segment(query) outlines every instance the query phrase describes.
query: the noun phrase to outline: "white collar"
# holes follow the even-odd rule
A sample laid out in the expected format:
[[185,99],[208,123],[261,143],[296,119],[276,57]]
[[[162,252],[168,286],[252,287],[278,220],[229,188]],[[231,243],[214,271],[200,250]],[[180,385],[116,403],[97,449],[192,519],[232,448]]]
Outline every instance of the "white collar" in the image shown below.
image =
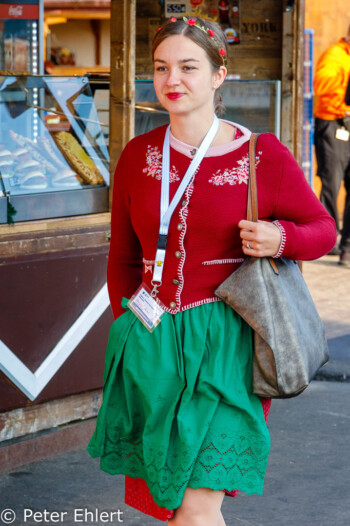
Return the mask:
[[[243,135],[239,138],[222,145],[211,147],[207,150],[206,157],[215,157],[224,155],[233,151],[241,147],[245,142],[249,141],[252,132],[245,127],[239,124],[227,120],[221,119],[225,122],[237,128]],[[187,144],[174,137],[170,129],[170,146],[177,151],[185,155],[190,158],[193,158],[193,151],[197,149],[196,147]]]

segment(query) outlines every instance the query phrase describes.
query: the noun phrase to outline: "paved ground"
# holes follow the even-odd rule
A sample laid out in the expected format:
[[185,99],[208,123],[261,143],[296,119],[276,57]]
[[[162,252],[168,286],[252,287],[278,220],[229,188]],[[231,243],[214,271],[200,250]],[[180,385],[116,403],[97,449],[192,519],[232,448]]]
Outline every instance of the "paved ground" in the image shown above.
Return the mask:
[[[265,482],[264,497],[242,495],[235,499],[226,496],[222,507],[227,526],[348,526],[350,519],[350,450],[349,446],[350,426],[349,400],[350,396],[350,383],[330,382],[314,382],[305,392],[295,399],[273,401],[269,422],[272,446]],[[153,526],[165,524],[124,505],[123,500],[123,477],[107,475],[99,470],[98,460],[92,460],[84,450],[59,456],[52,459],[31,464],[0,476],[0,509],[9,508],[15,511],[17,515],[14,525],[60,524],[71,526],[79,524],[141,526]],[[46,510],[66,513],[59,522],[29,519],[24,522],[24,509],[42,512]],[[87,520],[79,521],[84,518],[84,510],[110,512],[120,510],[119,521],[116,515],[109,522]]]
[[[304,263],[303,272],[325,325],[330,348],[330,362],[320,371],[319,378],[332,381],[315,381],[299,398],[273,401],[269,422],[272,444],[263,497],[242,495],[235,499],[224,497],[223,510],[227,526],[348,526],[350,522],[350,450],[349,445],[350,421],[350,269],[336,265],[337,259],[329,256],[315,262]],[[123,477],[109,475],[100,471],[98,460],[92,460],[85,451],[78,451],[28,465],[0,476],[0,526],[11,517],[11,511],[1,517],[1,511],[8,508],[17,513],[13,525],[61,524],[72,526],[79,524],[141,526],[153,526],[164,524],[125,506],[123,502]],[[96,520],[96,511],[107,513]],[[30,517],[32,510],[42,514]],[[57,513],[50,517],[45,511]]]
[[321,370],[318,376],[319,379],[325,379],[343,381],[350,381],[350,267],[346,267],[338,265],[338,257],[332,256],[327,256],[315,261],[303,263],[303,273],[319,312],[325,325],[330,354],[330,360]]

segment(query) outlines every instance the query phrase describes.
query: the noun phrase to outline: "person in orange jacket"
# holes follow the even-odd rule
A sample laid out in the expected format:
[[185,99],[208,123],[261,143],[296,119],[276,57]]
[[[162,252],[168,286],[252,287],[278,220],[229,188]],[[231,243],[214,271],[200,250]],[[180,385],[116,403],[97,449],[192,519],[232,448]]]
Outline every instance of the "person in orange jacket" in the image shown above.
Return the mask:
[[339,263],[350,267],[350,120],[350,70],[350,25],[348,35],[323,53],[317,62],[314,80],[314,90],[317,97],[315,108],[315,144],[317,163],[317,175],[321,178],[322,186],[320,199],[331,216],[335,219],[338,232],[340,231],[337,204],[337,199],[342,179],[344,180],[346,191],[346,199],[343,223],[342,235],[339,249],[336,245],[330,254],[340,254]]

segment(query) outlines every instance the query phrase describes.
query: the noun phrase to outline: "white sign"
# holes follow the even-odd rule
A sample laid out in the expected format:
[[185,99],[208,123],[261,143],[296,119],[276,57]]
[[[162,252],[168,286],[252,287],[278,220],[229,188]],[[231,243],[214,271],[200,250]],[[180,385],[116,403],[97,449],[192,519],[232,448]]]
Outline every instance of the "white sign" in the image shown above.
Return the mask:
[[180,18],[185,15],[193,12],[193,8],[189,0],[165,0],[165,17],[169,18],[173,17]]

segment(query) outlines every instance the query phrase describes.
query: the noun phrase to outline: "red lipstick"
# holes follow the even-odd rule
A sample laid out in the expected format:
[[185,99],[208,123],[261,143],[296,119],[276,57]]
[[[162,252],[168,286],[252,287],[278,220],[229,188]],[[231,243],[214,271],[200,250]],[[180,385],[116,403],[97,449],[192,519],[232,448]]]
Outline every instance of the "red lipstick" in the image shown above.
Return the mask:
[[177,92],[170,92],[165,95],[171,100],[176,100],[182,97],[183,95],[183,93]]

